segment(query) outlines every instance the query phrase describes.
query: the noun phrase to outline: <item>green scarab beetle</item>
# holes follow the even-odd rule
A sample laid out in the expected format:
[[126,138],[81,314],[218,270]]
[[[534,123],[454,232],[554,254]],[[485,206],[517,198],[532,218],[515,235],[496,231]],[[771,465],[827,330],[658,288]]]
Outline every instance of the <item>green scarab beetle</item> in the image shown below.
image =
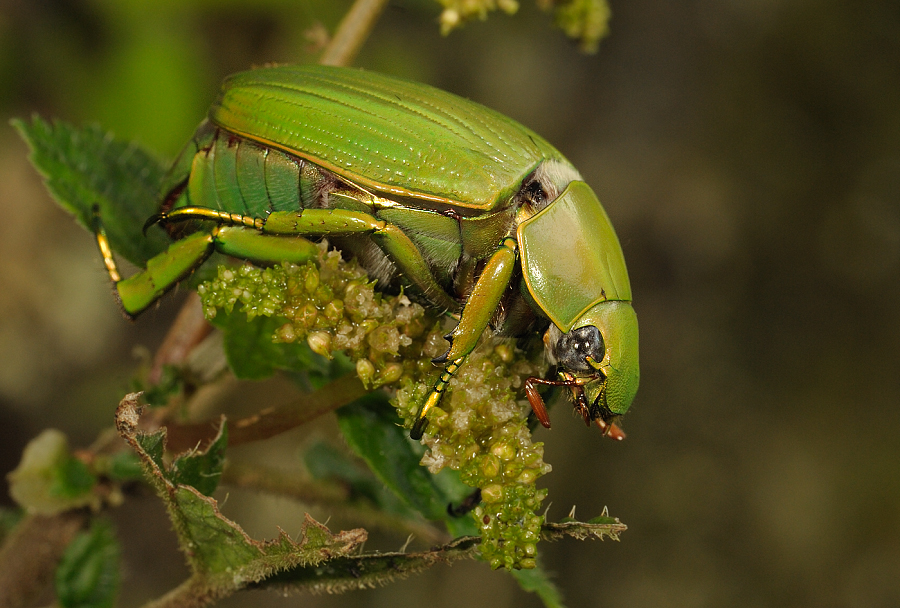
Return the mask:
[[628,275],[619,241],[600,202],[576,170],[551,144],[518,123],[478,104],[425,85],[355,69],[314,66],[276,66],[239,73],[227,78],[207,117],[174,164],[165,184],[161,211],[147,222],[163,224],[177,238],[167,251],[151,259],[145,270],[123,281],[118,273],[104,233],[98,226],[97,239],[124,310],[130,317],[142,312],[215,251],[259,263],[306,262],[317,255],[312,238],[326,237],[348,255],[354,255],[384,289],[405,287],[411,295],[460,319],[447,352],[434,361],[445,368],[419,412],[410,436],[421,438],[428,414],[489,325],[502,335],[520,336],[543,331],[547,353],[556,370],[555,379],[529,378],[524,388],[537,417],[547,428],[551,424],[536,385],[547,384],[568,387],[581,414],[616,439],[624,436],[612,420],[628,410],[638,387],[638,330]]

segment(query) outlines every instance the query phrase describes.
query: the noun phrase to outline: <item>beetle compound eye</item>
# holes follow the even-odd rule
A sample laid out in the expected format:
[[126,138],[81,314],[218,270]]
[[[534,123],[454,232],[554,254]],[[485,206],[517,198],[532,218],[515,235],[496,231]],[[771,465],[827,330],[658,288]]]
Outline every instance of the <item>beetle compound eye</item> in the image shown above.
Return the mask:
[[597,327],[590,325],[571,330],[558,339],[555,350],[555,355],[559,364],[568,370],[575,372],[593,372],[596,368],[590,362],[599,363],[604,358],[604,340]]
[[526,179],[518,192],[514,198],[514,204],[524,210],[526,217],[530,217],[537,213],[546,207],[550,201],[546,190],[543,184],[532,176]]
[[533,181],[524,188],[523,189],[523,197],[536,208],[540,208],[544,206],[547,198],[547,196],[541,183],[537,181]]

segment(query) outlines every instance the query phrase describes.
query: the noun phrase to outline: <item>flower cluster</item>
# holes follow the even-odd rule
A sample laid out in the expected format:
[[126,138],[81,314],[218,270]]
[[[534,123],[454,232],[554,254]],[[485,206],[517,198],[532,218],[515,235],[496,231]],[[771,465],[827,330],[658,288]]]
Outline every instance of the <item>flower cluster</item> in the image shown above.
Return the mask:
[[[313,351],[328,357],[334,351],[342,351],[355,363],[357,375],[368,389],[392,385],[398,388],[392,401],[409,429],[440,371],[430,361],[449,347],[441,335],[447,331],[436,314],[400,295],[387,295],[378,291],[355,260],[348,261],[322,244],[317,262],[299,265],[219,267],[217,278],[198,286],[206,316],[212,319],[220,309],[228,313],[239,306],[250,319],[260,315],[284,320],[273,336],[275,343],[305,340]],[[528,407],[516,399],[526,378],[546,371],[507,340],[486,337],[453,378],[439,407],[432,408],[423,442],[428,449],[421,463],[434,473],[445,467],[459,470],[464,483],[481,490],[482,502],[471,512],[482,531],[481,555],[495,568],[534,568],[535,548],[544,518],[536,514],[547,492],[536,488],[536,479],[551,470],[543,460],[543,444],[533,442],[526,422]]]
[[214,318],[220,309],[229,314],[238,304],[250,320],[257,316],[277,317],[285,321],[273,335],[273,341],[290,343],[305,339],[314,352],[330,358],[333,351],[342,351],[355,362],[358,376],[367,388],[375,388],[396,382],[416,367],[414,361],[420,357],[427,336],[426,327],[434,324],[435,318],[427,318],[425,309],[403,295],[386,296],[374,290],[374,285],[355,261],[345,262],[337,251],[331,251],[323,244],[320,248],[318,261],[301,265],[291,264],[262,268],[247,264],[238,267],[220,266],[216,278],[200,285],[198,289],[207,318]]
[[[472,353],[450,384],[450,390],[439,406],[429,411],[429,422],[423,442],[429,449],[422,462],[433,473],[446,466],[460,471],[462,480],[467,484],[481,489],[481,503],[472,512],[482,532],[481,554],[495,568],[534,568],[535,549],[544,517],[536,514],[547,490],[538,490],[534,482],[552,469],[543,460],[543,443],[533,443],[527,424],[527,407],[517,401],[517,391],[527,377],[545,371],[529,361],[506,340],[487,339]],[[397,393],[395,400],[402,416],[410,425],[418,405],[423,402],[429,386],[407,382]]]
[[[537,7],[545,11],[554,11],[554,23],[570,38],[577,41],[582,52],[595,53],[601,40],[608,34],[611,13],[607,0],[536,0]],[[490,12],[500,10],[508,14],[514,14],[519,8],[518,0],[437,0],[444,7],[440,17],[441,34],[446,35],[469,21],[476,19],[485,20]]]

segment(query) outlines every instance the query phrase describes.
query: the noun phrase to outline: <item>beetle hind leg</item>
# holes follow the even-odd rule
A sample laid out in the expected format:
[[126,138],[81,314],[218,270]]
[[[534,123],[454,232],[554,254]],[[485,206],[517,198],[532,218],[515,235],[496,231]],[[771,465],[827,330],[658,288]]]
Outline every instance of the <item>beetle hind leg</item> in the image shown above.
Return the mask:
[[106,269],[113,283],[115,284],[121,281],[121,276],[118,270],[106,232],[101,220],[98,205],[94,205],[92,209],[92,226],[99,249]]
[[155,224],[164,224],[195,220],[202,220],[213,221],[221,225],[240,226],[262,230],[265,224],[266,220],[262,218],[219,210],[208,207],[190,206],[186,207],[180,207],[173,210],[153,215],[147,221],[144,226],[144,232]]
[[108,274],[115,287],[116,295],[126,316],[132,319],[160,298],[163,294],[176,285],[178,281],[202,263],[213,251],[215,240],[214,232],[198,232],[173,243],[168,249],[147,261],[146,269],[126,279],[122,278],[115,261],[107,234],[101,220],[98,208],[93,209],[93,227],[97,243]]

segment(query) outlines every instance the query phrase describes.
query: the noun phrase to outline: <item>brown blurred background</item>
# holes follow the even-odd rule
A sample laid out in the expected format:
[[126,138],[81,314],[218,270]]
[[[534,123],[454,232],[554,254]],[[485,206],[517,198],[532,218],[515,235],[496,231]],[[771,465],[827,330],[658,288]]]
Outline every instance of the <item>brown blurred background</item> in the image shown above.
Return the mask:
[[[630,526],[620,543],[542,543],[544,563],[554,574],[571,607],[887,607],[900,605],[900,34],[900,5],[894,0],[688,0],[665,2],[612,0],[612,33],[595,56],[581,56],[528,0],[515,17],[497,15],[441,39],[437,32],[438,5],[422,0],[394,0],[356,64],[428,82],[496,108],[543,134],[578,166],[612,216],[626,254],[642,333],[642,382],[636,403],[625,421],[628,440],[614,445],[558,411],[552,432],[538,431],[555,472],[547,476],[551,519],[560,519],[575,504],[581,517],[595,516],[604,506]],[[48,425],[66,430],[75,446],[85,446],[106,426],[137,362],[133,348],[155,349],[179,302],[178,294],[133,325],[121,320],[91,238],[50,201],[6,118],[40,113],[78,123],[95,122],[171,158],[192,132],[225,74],[267,61],[314,61],[303,33],[318,22],[331,29],[350,2],[330,0],[5,0],[0,3],[0,441],[0,473],[13,469],[26,442]],[[284,599],[272,594],[239,595],[223,605],[501,607],[540,605],[507,577],[475,562],[443,567],[383,589],[340,596]],[[137,605],[178,583],[186,572],[161,506],[150,497],[132,501],[112,515],[124,541],[122,606]],[[273,536],[278,523],[295,534],[303,508],[291,502],[235,496],[224,507],[255,535]],[[266,458],[296,461],[300,436],[277,441]],[[395,549],[403,540],[375,538],[367,548]],[[247,397],[282,387],[244,387]],[[327,420],[317,432],[333,433]]]

